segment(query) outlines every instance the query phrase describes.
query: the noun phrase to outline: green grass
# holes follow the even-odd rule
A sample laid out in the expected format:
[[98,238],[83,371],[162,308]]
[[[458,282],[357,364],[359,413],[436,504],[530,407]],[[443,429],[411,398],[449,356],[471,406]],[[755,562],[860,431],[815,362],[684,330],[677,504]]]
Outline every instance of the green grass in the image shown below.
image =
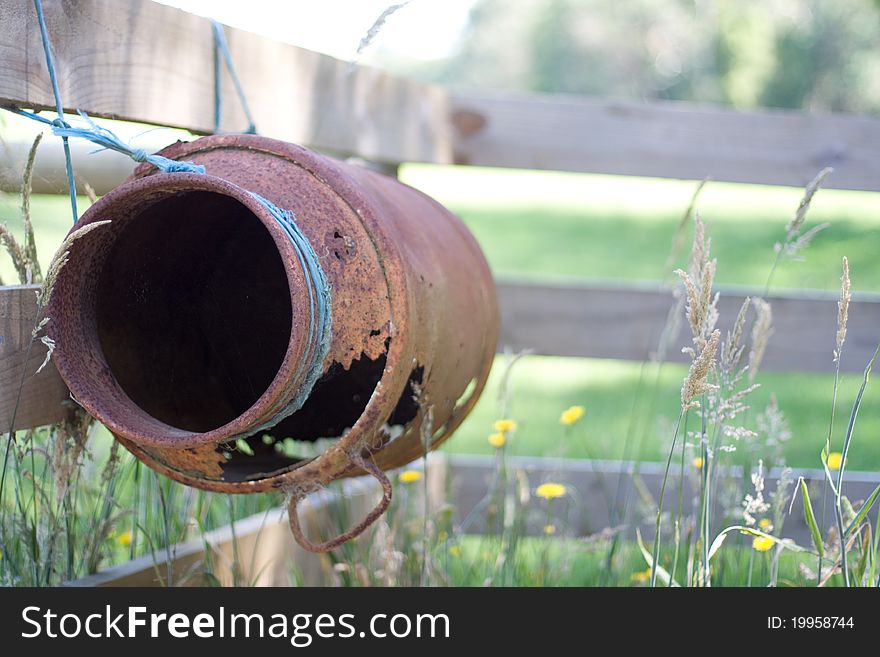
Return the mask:
[[[631,408],[640,368],[640,363],[609,360],[529,356],[515,365],[511,379],[513,397],[510,416],[518,422],[517,432],[509,441],[510,453],[516,455],[560,455],[579,458],[622,458],[631,415]],[[826,438],[833,380],[830,376],[764,372],[759,377],[762,387],[751,396],[753,413],[763,411],[773,393],[787,416],[793,434],[785,450],[787,463],[794,467],[820,468],[819,454]],[[660,461],[665,457],[679,406],[680,384],[686,372],[685,366],[668,364],[663,367],[657,400],[658,417],[645,423],[645,413],[640,413],[635,435],[646,436],[639,455],[644,460]],[[474,410],[444,449],[452,452],[491,454],[494,450],[486,440],[498,415],[498,392],[505,359],[499,355],[486,390]],[[862,403],[856,432],[847,466],[856,470],[880,470],[880,390],[869,385]],[[861,374],[842,375],[839,397],[836,448],[840,448],[850,407],[861,382]],[[586,407],[586,415],[570,432],[559,423],[559,413],[575,403]],[[732,459],[739,462],[747,457],[747,445],[740,444]],[[644,408],[650,395],[647,386],[641,400]],[[653,386],[653,373],[648,379]]]
[[[673,234],[696,186],[695,182],[532,171],[511,171],[466,167],[408,166],[402,169],[401,179],[438,199],[460,215],[482,245],[495,275],[552,279],[575,277],[608,280],[659,280],[672,273],[663,271]],[[713,255],[719,259],[717,283],[763,287],[774,256],[773,245],[783,237],[784,228],[799,203],[802,189],[708,182],[697,206],[712,238]],[[854,291],[880,291],[880,268],[876,268],[876,254],[880,248],[880,194],[822,189],[816,196],[808,216],[807,227],[827,221],[832,224],[806,251],[806,263],[790,262],[781,267],[774,280],[774,288],[839,289],[840,257],[847,254],[852,268]]]
[[[479,240],[496,275],[536,279],[582,278],[612,280],[661,280],[672,236],[694,189],[694,182],[572,174],[408,165],[402,169],[403,180],[431,194],[460,214]],[[513,378],[513,415],[521,425],[509,448],[516,454],[564,453],[574,457],[621,458],[640,367],[638,363],[602,360],[529,357],[519,364]],[[780,238],[802,192],[796,189],[709,182],[697,206],[712,236],[713,253],[719,258],[718,281],[724,284],[762,286],[773,259],[772,245]],[[849,256],[855,291],[880,291],[880,269],[875,264],[880,245],[880,194],[820,190],[808,217],[808,225],[828,220],[833,225],[806,250],[806,262],[784,262],[773,286],[837,290],[841,255]],[[831,375],[762,373],[759,379],[763,386],[752,398],[757,413],[773,392],[787,415],[794,434],[785,452],[790,465],[816,468],[830,409]],[[683,366],[665,366],[657,408],[661,418],[648,420],[641,457],[659,461],[669,438],[668,422],[677,410]],[[447,448],[452,451],[490,453],[486,438],[497,413],[497,387],[501,369],[496,368],[484,397]],[[880,398],[869,386],[848,465],[855,469],[880,469]],[[69,227],[69,207],[66,197],[35,196],[33,210],[41,259],[45,264]],[[575,434],[562,445],[559,411],[572,404],[584,404],[588,412]],[[18,231],[18,197],[8,194],[0,196],[0,218]],[[845,416],[860,379],[857,375],[843,377],[840,410]],[[0,274],[8,282],[14,279],[7,259],[0,257]],[[89,206],[83,197],[81,210]]]
[[[572,539],[524,537],[516,551],[513,570],[504,581],[494,582],[499,585],[518,586],[570,586],[579,587],[602,586],[647,586],[644,576],[646,564],[634,541],[621,542],[609,569],[607,562],[609,543],[602,541],[587,545]],[[495,537],[467,536],[459,539],[460,555],[440,557],[452,586],[482,586],[492,570],[499,548],[499,540]],[[748,581],[750,549],[739,546],[730,546],[714,559],[714,586],[745,586]],[[778,586],[806,586],[810,584],[799,570],[800,562],[815,567],[812,559],[787,551],[780,554]],[[766,586],[770,577],[770,553],[754,553],[751,580],[751,586]],[[678,572],[685,572],[686,558],[682,557]],[[670,557],[663,559],[663,565],[668,568]],[[839,575],[830,584],[839,585]]]

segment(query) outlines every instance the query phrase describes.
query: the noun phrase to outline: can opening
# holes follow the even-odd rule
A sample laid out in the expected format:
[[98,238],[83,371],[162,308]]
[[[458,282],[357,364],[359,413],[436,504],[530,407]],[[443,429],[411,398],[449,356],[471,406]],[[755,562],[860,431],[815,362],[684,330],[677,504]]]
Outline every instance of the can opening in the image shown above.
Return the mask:
[[110,370],[131,400],[150,415],[173,427],[203,433],[221,427],[246,411],[265,392],[277,374],[288,349],[292,327],[290,293],[284,265],[274,241],[259,219],[233,197],[206,191],[191,191],[170,196],[144,206],[126,225],[114,241],[98,276],[95,294],[95,321],[99,341]]

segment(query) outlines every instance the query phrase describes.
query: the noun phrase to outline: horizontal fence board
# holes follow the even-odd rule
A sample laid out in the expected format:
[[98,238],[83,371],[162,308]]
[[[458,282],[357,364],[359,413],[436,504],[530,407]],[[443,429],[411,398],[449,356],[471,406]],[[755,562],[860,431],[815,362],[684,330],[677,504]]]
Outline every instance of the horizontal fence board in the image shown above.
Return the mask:
[[[133,172],[137,163],[127,156],[110,150],[96,150],[95,145],[82,140],[74,140],[69,144],[74,165],[75,182],[79,193],[84,195],[87,184],[99,196],[107,193],[125,181]],[[42,141],[38,149],[34,164],[31,190],[36,194],[68,194],[68,186],[63,149],[60,140],[49,138]],[[0,142],[0,190],[17,194],[21,192],[22,175],[31,144],[22,142]],[[349,158],[349,162],[372,169],[389,176],[396,177],[398,169],[397,164],[376,162],[360,158]],[[149,152],[155,152],[165,147],[172,141],[168,138],[162,139],[160,130],[147,141],[138,139],[137,146]]]
[[[572,285],[543,285],[503,282],[497,285],[503,325],[499,349],[527,350],[544,355],[605,358],[638,361],[647,360],[655,350],[674,302],[670,292],[655,288]],[[22,369],[36,310],[35,287],[0,287],[0,317],[3,323],[0,366],[0,420],[6,428],[15,404],[19,383],[25,381],[15,427],[26,428],[55,422],[63,417],[63,403],[70,398],[52,363],[39,375],[33,375],[46,353],[42,343],[35,343],[26,370]],[[771,370],[833,372],[832,350],[836,333],[837,307],[834,295],[768,296],[773,308],[774,330],[761,368]],[[858,372],[864,369],[880,337],[880,302],[875,296],[856,296],[850,307],[848,333],[841,363],[841,371]],[[730,328],[745,295],[735,291],[720,297],[721,329]],[[666,358],[674,362],[688,362],[680,348],[690,343],[685,321]]]
[[[215,577],[228,586],[232,581],[232,555],[238,553],[243,581],[257,585],[288,585],[295,570],[305,585],[326,585],[333,582],[328,578],[328,562],[299,548],[291,537],[284,509],[278,508],[248,518],[206,534],[205,540],[195,539],[172,547],[171,569],[164,549],[72,582],[67,586],[157,586],[168,580],[169,569],[177,584],[197,585],[203,582],[192,576],[206,557],[205,543],[211,547]],[[663,464],[517,457],[507,457],[508,471],[522,471],[533,494],[537,485],[549,481],[564,483],[570,490],[565,499],[553,502],[555,507],[567,506],[564,523],[555,515],[558,535],[586,538],[607,538],[617,531],[625,541],[634,541],[637,526],[646,540],[653,538],[653,520],[648,508],[658,496],[663,476]],[[437,510],[447,503],[455,506],[455,529],[464,534],[490,534],[496,531],[485,522],[496,469],[495,457],[449,454],[430,455],[427,482],[430,508]],[[375,480],[365,477],[343,482],[342,493],[328,490],[312,496],[303,504],[302,515],[312,531],[333,508],[345,507],[353,518],[365,512],[378,489]],[[823,475],[820,470],[791,471],[792,482],[802,475],[812,491],[812,503],[817,517],[834,518],[831,495],[822,496]],[[847,472],[844,493],[855,503],[866,499],[880,482],[880,473]],[[782,529],[772,533],[810,547],[811,537],[798,500],[791,515],[786,513]],[[522,530],[528,535],[543,535],[548,518],[543,502],[532,500],[532,509]],[[654,498],[645,502],[641,516],[635,514],[624,524],[619,514],[612,520],[610,510],[625,503],[635,510],[645,492]],[[684,483],[684,499],[689,501],[699,484],[691,467]],[[765,478],[765,495],[771,495],[778,486],[780,471],[771,471]],[[740,469],[735,468],[726,473],[747,487],[748,481]],[[676,474],[667,488],[678,494]],[[877,507],[868,516],[876,522]]]
[[[69,142],[78,192],[84,195],[86,182],[98,195],[104,195],[123,182],[134,170],[137,163],[127,156],[110,150],[95,151],[95,145],[83,140],[73,140]],[[36,194],[68,194],[68,186],[63,149],[59,139],[49,137],[42,140],[35,157],[31,190]],[[31,144],[20,142],[0,142],[0,190],[17,194],[21,191],[23,171]],[[151,147],[144,148],[149,152],[154,152],[169,144],[171,140],[160,142],[150,142]],[[139,142],[138,147],[146,146]]]
[[[395,77],[376,69],[363,67],[237,29],[227,28],[226,35],[231,55],[260,133],[317,148],[388,162],[415,161],[450,162],[452,151],[446,92],[441,89]],[[47,25],[53,46],[62,98],[66,111],[82,110],[89,114],[183,128],[202,133],[214,131],[214,81],[213,38],[210,20],[147,0],[43,0]],[[55,107],[32,0],[0,0],[0,103],[47,109]],[[248,125],[227,71],[223,72],[222,132],[243,131]]]
[[11,429],[28,428],[61,421],[65,414],[65,401],[69,399],[68,391],[52,363],[37,375],[36,372],[45,358],[47,348],[38,340],[34,340],[29,352],[37,312],[36,295],[39,286],[16,286],[12,287],[0,287],[0,434],[7,432]]
[[[666,177],[803,186],[825,165],[836,168],[826,187],[880,191],[880,119],[867,116],[774,110],[740,111],[729,108],[663,101],[627,102],[558,95],[533,95],[447,90],[398,77],[229,27],[226,38],[261,133],[327,151],[391,163],[412,161]],[[121,3],[110,0],[45,0],[47,22],[54,47],[64,106],[69,111],[80,109],[94,115],[185,128],[201,134],[213,131],[213,39],[209,20],[146,0]],[[3,19],[0,23],[0,102],[51,110],[54,105],[32,3],[28,0],[0,0]],[[222,131],[245,129],[247,123],[228,74],[223,72]],[[95,186],[105,192],[102,173],[91,172]]]
[[721,181],[803,186],[821,169],[831,165],[836,171],[824,182],[825,187],[880,191],[880,120],[868,116],[772,110],[741,112],[732,109],[674,102],[632,102],[600,100],[561,95],[539,96],[469,92],[454,92],[450,99],[456,134],[455,156],[457,164],[693,179],[710,178]]
[[[156,587],[170,584],[196,586],[210,584],[198,575],[209,557],[213,576],[225,587],[237,583],[232,568],[236,554],[239,561],[238,586],[288,586],[294,583],[296,574],[301,577],[300,584],[318,586],[324,583],[321,556],[306,551],[296,544],[289,529],[286,508],[274,508],[206,533],[203,538],[197,538],[172,546],[170,562],[166,550],[159,550],[80,579],[67,582],[66,586]],[[361,478],[343,481],[340,492],[326,490],[308,497],[300,506],[300,518],[308,534],[313,534],[323,515],[329,513],[332,507],[344,504],[350,513],[364,515],[371,509],[378,486],[372,478]]]
[[[674,301],[671,291],[658,288],[576,284],[539,285],[528,283],[501,282],[498,286],[502,323],[501,346],[517,351],[529,349],[539,354],[564,356],[608,358],[643,361],[656,349]],[[788,294],[767,296],[772,307],[774,332],[769,341],[762,368],[774,370],[833,372],[832,354],[837,328],[837,297],[819,293]],[[850,307],[848,329],[841,365],[843,371],[862,371],[880,340],[880,302],[876,295],[855,295]],[[724,337],[737,315],[747,292],[732,290],[722,292],[719,303],[720,327]],[[687,363],[688,357],[680,349],[690,344],[687,322],[683,320],[679,336],[667,353],[667,360]]]
[[[568,521],[566,528],[570,535],[588,537],[597,535],[607,528],[617,527],[626,540],[634,540],[636,526],[647,540],[653,537],[656,518],[656,505],[664,474],[664,465],[659,463],[634,463],[619,461],[560,459],[538,457],[508,457],[507,469],[525,472],[532,491],[540,484],[551,481],[565,484],[572,489],[563,515]],[[486,533],[485,513],[481,513],[496,467],[494,458],[485,456],[455,455],[449,457],[448,468],[458,520],[470,517],[474,522],[462,528],[463,533]],[[810,488],[813,507],[817,518],[826,518],[829,528],[834,517],[832,494],[823,495],[824,473],[817,469],[801,469],[790,472],[792,484],[803,476]],[[854,503],[867,499],[880,482],[880,474],[871,472],[848,472],[842,492]],[[791,515],[786,515],[782,530],[773,533],[806,546],[811,546],[811,533],[804,519],[800,502],[796,501]],[[737,509],[741,508],[739,502],[752,485],[740,467],[719,469],[716,478],[731,477],[740,484],[733,500]],[[682,487],[685,503],[689,504],[700,484],[696,469],[689,465]],[[529,535],[540,535],[548,521],[546,513],[535,513],[528,517],[525,529]],[[766,472],[764,496],[769,500],[779,483],[781,471]],[[671,472],[667,488],[667,504],[678,497],[679,468]],[[743,520],[739,517],[728,519],[728,524],[713,527],[713,533]],[[624,505],[630,508],[626,529],[621,529]],[[875,506],[868,515],[875,523],[878,510]],[[641,499],[644,513],[637,513]],[[651,496],[644,500],[644,490]]]

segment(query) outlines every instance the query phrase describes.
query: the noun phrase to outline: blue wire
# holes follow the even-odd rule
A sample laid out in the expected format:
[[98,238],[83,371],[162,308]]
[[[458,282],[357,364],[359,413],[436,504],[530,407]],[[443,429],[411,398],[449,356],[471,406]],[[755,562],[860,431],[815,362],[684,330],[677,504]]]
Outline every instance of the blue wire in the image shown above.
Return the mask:
[[310,315],[308,345],[317,337],[317,345],[309,362],[300,362],[295,375],[297,379],[305,372],[303,383],[292,400],[265,424],[250,430],[247,435],[252,435],[257,432],[273,426],[302,407],[323,371],[323,362],[329,350],[332,336],[332,298],[331,287],[317,255],[308,239],[297,225],[295,216],[291,211],[277,207],[269,200],[254,192],[248,192],[266,208],[281,227],[293,245],[301,267],[309,284],[308,290]]
[[220,60],[218,53],[222,56],[234,85],[244,112],[249,124],[245,134],[257,134],[256,126],[252,115],[241,83],[235,69],[225,36],[224,28],[218,21],[211,19],[214,42],[214,94],[215,134],[220,132],[221,116],[221,100]]
[[133,147],[123,142],[112,132],[108,129],[98,125],[88,117],[85,113],[80,111],[80,115],[87,123],[89,127],[53,126],[53,133],[64,138],[71,137],[77,137],[86,139],[98,145],[104,149],[112,150],[127,155],[137,162],[148,162],[163,172],[184,172],[204,174],[206,170],[204,166],[184,161],[176,161],[157,154],[148,154],[145,150]]
[[[41,34],[41,38],[50,79],[56,104],[56,109],[58,117],[52,125],[58,127],[66,126],[63,116],[63,106],[56,74],[54,58],[48,34],[41,0],[34,0],[36,12]],[[78,221],[78,215],[76,197],[76,190],[71,155],[67,137],[62,138],[72,215],[74,224]]]

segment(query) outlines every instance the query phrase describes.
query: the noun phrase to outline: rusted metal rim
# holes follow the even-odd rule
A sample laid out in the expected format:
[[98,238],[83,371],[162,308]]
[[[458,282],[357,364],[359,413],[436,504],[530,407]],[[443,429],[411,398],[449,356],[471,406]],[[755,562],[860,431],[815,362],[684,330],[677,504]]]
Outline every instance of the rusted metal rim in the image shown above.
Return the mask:
[[[386,408],[400,398],[407,386],[409,372],[415,364],[412,341],[407,330],[413,302],[411,289],[407,283],[402,254],[394,240],[382,239],[383,271],[391,312],[392,329],[385,368],[363,412],[351,429],[319,456],[305,460],[260,480],[233,483],[221,480],[207,479],[166,463],[122,434],[116,434],[127,448],[159,472],[182,483],[211,491],[231,493],[248,493],[283,488],[296,489],[301,482],[319,482],[325,485],[340,477],[367,474],[356,462],[361,454],[376,454],[375,459],[380,460],[384,439],[369,443],[369,437],[382,437],[381,426],[387,419]],[[374,212],[375,201],[364,194],[345,172],[339,163],[296,145],[254,135],[218,135],[191,142],[177,142],[158,153],[174,160],[198,159],[198,154],[228,148],[239,149],[244,145],[250,151],[262,152],[291,162],[301,167],[332,190],[337,197],[353,210],[372,239],[378,239],[384,232],[381,220]],[[135,171],[133,181],[164,180],[168,174],[161,173],[151,165],[143,163]],[[476,394],[469,402],[468,407],[476,402]]]
[[[113,230],[96,230],[70,248],[70,264],[61,271],[49,304],[50,331],[58,346],[54,362],[79,403],[118,436],[143,446],[179,446],[216,444],[247,433],[250,428],[268,420],[289,401],[302,382],[290,380],[286,373],[292,372],[313,346],[306,344],[309,312],[307,287],[309,283],[289,240],[267,209],[246,190],[223,179],[207,175],[184,173],[171,173],[132,181],[110,192],[85,213],[76,227],[107,219],[117,223]],[[209,431],[196,432],[174,427],[151,416],[125,394],[103,355],[95,333],[95,280],[103,262],[125,225],[137,220],[143,209],[161,200],[190,192],[208,192],[232,198],[246,208],[266,229],[276,246],[285,266],[292,316],[288,347],[277,373],[267,388],[250,408],[230,422]]]

